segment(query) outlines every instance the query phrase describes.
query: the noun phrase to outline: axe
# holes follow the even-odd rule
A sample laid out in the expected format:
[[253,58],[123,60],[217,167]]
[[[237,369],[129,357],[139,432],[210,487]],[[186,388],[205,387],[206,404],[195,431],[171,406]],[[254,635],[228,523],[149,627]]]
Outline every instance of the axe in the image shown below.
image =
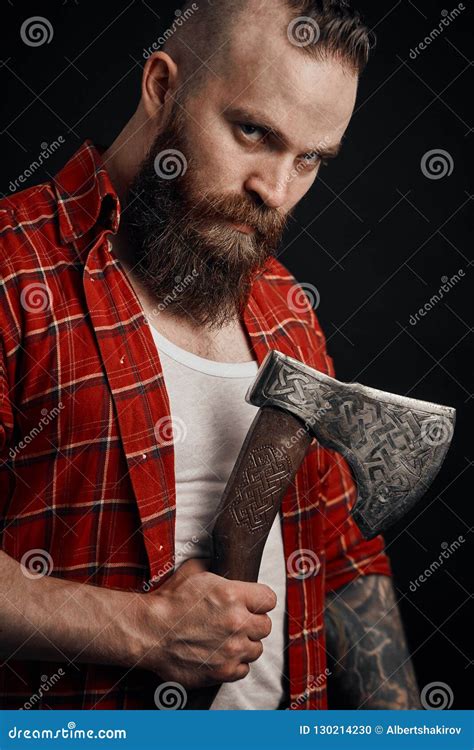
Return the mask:
[[[247,434],[217,510],[212,536],[211,572],[233,580],[256,582],[265,543],[286,491],[293,480],[314,437],[324,447],[337,451],[347,460],[357,485],[357,498],[351,513],[363,536],[369,539],[384,531],[408,512],[427,490],[441,467],[453,435],[456,409],[381,391],[358,383],[341,382],[275,350],[270,350],[261,365],[255,380],[246,395],[246,401],[260,407]],[[184,709],[209,709],[219,689],[219,684],[189,692]]]

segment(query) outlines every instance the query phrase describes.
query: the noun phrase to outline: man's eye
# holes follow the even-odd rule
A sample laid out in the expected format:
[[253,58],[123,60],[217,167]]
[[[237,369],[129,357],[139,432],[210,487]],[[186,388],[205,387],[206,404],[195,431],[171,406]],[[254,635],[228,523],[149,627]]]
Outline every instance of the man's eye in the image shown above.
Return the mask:
[[239,127],[244,135],[255,140],[260,140],[263,135],[263,130],[257,126],[249,123],[239,123]]
[[306,154],[302,157],[302,161],[306,164],[310,166],[318,163],[322,160],[321,159],[320,155],[316,152],[313,152]]

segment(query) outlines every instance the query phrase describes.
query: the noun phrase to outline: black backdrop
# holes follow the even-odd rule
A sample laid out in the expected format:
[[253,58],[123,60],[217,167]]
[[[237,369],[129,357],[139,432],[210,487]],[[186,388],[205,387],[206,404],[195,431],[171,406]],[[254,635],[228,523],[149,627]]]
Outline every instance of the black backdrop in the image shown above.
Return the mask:
[[[300,282],[316,288],[321,299],[317,312],[326,334],[338,377],[457,408],[457,424],[452,446],[440,474],[420,506],[386,535],[407,633],[421,687],[435,681],[445,683],[454,695],[453,708],[469,708],[471,658],[469,629],[470,515],[472,500],[472,454],[469,425],[472,390],[472,257],[468,218],[472,200],[466,156],[470,138],[469,105],[472,98],[469,25],[473,25],[469,1],[453,6],[430,0],[361,2],[356,4],[378,37],[371,62],[360,82],[358,102],[340,158],[323,171],[300,206],[285,238],[281,258]],[[87,137],[104,144],[110,143],[133,112],[138,100],[143,53],[170,25],[179,3],[134,0],[95,3],[88,0],[54,0],[30,3],[19,0],[2,0],[1,47],[1,194],[7,195],[43,146],[61,138],[65,143],[21,188],[40,182],[54,174]],[[27,18],[41,15],[51,23],[50,41],[36,47],[22,42],[21,26]],[[410,586],[460,535],[464,541],[421,586]],[[433,300],[443,283],[446,290],[439,301]],[[442,153],[431,163],[430,151]],[[425,316],[415,314],[426,305]]]

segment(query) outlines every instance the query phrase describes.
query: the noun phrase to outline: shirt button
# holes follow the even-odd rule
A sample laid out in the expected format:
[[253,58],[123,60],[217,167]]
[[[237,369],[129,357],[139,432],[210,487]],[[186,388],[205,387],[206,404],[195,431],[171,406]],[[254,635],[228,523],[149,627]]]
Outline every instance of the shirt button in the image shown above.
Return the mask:
[[120,363],[123,364],[124,364],[125,359],[125,355],[120,359]]
[[144,460],[148,459],[147,458],[146,454],[142,454],[143,461]]

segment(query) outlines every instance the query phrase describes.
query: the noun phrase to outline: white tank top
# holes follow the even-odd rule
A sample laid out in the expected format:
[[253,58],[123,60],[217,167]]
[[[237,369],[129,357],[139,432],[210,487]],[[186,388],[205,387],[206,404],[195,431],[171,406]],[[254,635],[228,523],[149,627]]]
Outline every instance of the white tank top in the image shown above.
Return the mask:
[[[258,369],[256,362],[232,363],[217,362],[202,358],[175,345],[151,327],[152,333],[159,353],[170,403],[175,453],[176,499],[176,529],[175,540],[176,568],[189,558],[210,556],[210,538],[215,512],[241,447],[258,408],[245,402],[245,394]],[[276,592],[278,603],[274,610],[268,613],[272,621],[272,632],[262,641],[264,650],[260,658],[250,664],[250,672],[243,680],[223,684],[210,709],[277,709],[286,698],[283,676],[284,669],[286,590],[286,575],[280,516],[277,515],[265,545],[258,581],[269,585]]]

